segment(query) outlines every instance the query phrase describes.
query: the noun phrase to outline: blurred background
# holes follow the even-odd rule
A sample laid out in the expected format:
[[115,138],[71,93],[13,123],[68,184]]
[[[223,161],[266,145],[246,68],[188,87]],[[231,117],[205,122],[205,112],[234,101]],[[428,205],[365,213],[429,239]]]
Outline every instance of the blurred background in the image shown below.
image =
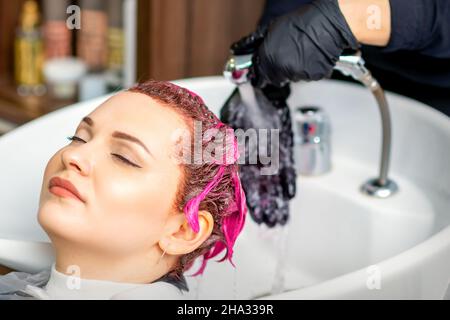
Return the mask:
[[254,30],[263,10],[265,0],[76,0],[0,0],[0,135],[18,126],[63,106],[95,97],[127,87],[138,81],[150,78],[165,80],[221,74],[231,43]]

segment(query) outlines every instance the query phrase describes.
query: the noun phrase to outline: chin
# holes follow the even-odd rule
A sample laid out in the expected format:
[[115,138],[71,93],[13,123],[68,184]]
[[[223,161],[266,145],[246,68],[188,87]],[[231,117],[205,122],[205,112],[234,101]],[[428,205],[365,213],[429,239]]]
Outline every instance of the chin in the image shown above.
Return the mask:
[[82,235],[83,226],[86,226],[85,215],[83,215],[82,208],[65,203],[65,201],[57,201],[61,199],[46,199],[45,201],[41,201],[38,212],[38,221],[40,225],[50,238],[54,236],[67,239],[74,239],[74,240]]

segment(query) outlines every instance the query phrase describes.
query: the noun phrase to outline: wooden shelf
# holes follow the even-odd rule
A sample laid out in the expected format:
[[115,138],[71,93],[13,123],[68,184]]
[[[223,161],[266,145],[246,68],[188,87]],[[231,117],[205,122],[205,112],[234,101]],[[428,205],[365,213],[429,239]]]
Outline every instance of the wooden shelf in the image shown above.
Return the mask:
[[[188,1],[170,0],[137,0],[137,50],[136,54],[137,70],[137,81],[141,81],[151,78],[161,80],[170,80],[200,76],[217,75],[222,73],[223,66],[229,54],[229,47],[231,43],[254,30],[263,10],[265,0],[192,0]],[[14,63],[13,46],[16,27],[18,23],[19,15],[24,0],[11,1],[7,0],[0,0],[0,117],[9,122],[20,125],[61,107],[76,102],[51,99],[48,95],[41,97],[23,97],[18,94],[12,80],[14,72],[13,67]]]
[[41,96],[20,96],[17,92],[16,87],[12,82],[6,78],[0,78],[0,117],[15,124],[20,125],[67,105],[73,104],[77,100],[61,100],[52,98],[48,94]]
[[9,272],[13,272],[15,270],[10,269],[0,265],[0,275],[5,275],[9,273]]

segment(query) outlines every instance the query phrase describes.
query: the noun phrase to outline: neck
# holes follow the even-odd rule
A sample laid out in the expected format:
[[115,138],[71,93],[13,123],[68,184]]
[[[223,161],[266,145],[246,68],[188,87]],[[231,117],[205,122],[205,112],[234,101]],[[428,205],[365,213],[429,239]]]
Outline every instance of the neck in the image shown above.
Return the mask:
[[57,241],[53,241],[56,259],[55,267],[57,271],[67,275],[77,276],[83,279],[102,280],[115,282],[134,283],[139,284],[150,283],[158,279],[171,270],[170,267],[172,257],[165,256],[158,262],[161,255],[158,251],[159,248],[155,248],[148,253],[136,253],[125,256],[121,256],[107,255],[84,248]]

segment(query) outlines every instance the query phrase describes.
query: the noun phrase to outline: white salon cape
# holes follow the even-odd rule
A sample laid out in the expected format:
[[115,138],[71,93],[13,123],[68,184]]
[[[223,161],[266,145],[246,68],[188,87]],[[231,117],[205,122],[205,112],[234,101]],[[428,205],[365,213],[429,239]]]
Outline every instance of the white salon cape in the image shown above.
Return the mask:
[[[187,293],[182,291],[174,285],[167,282],[159,281],[148,284],[137,284],[106,281],[81,279],[58,272],[53,265],[50,271],[50,276],[45,286],[39,286],[39,284],[45,277],[45,271],[40,274],[33,275],[13,272],[0,278],[0,300],[8,295],[10,299],[69,300],[182,300],[189,299]],[[47,279],[49,271],[47,269]],[[14,291],[14,287],[19,290]]]

